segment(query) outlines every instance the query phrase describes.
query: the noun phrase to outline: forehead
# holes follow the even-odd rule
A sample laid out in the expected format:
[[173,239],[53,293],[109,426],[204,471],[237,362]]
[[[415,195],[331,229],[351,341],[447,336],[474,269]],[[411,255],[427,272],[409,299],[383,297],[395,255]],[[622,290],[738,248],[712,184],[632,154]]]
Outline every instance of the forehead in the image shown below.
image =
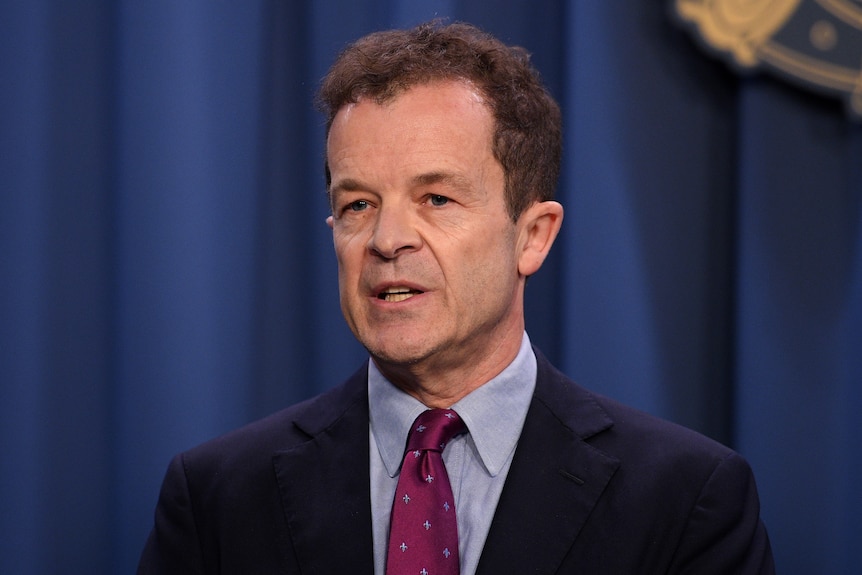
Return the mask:
[[466,81],[441,81],[415,86],[382,104],[367,98],[340,108],[333,121],[327,143],[327,158],[331,165],[353,154],[372,151],[376,154],[403,153],[409,150],[413,153],[425,154],[441,152],[444,148],[459,147],[462,152],[490,151],[493,128],[493,117],[480,92]]

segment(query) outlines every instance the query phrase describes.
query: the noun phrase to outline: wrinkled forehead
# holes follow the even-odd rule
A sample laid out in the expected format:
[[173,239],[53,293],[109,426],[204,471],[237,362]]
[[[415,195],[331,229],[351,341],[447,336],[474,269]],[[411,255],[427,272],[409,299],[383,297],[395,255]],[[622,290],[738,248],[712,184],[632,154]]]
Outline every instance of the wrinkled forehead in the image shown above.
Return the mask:
[[[471,81],[460,78],[451,79],[447,78],[412,84],[397,92],[387,92],[384,98],[380,94],[360,96],[343,104],[332,117],[326,136],[325,165],[327,187],[331,182],[330,168],[333,139],[333,128],[337,126],[343,127],[357,115],[357,110],[364,110],[359,115],[360,121],[368,116],[369,105],[376,112],[374,122],[381,122],[387,119],[386,111],[407,108],[412,110],[411,114],[399,116],[404,124],[415,124],[417,138],[422,134],[423,125],[418,120],[425,115],[436,115],[443,111],[442,115],[446,122],[460,122],[465,119],[464,112],[469,109],[470,129],[474,129],[482,124],[490,126],[487,143],[492,146],[494,122],[493,112],[483,92]],[[354,132],[354,137],[363,137],[364,131]],[[465,129],[469,126],[459,126]]]

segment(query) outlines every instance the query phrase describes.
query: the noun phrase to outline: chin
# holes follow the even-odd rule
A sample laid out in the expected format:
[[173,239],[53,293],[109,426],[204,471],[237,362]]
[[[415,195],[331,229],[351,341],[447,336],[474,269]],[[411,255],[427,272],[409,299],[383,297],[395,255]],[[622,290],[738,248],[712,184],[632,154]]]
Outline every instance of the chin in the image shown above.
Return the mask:
[[379,362],[391,365],[407,366],[417,364],[429,356],[425,354],[412,350],[406,350],[400,349],[394,350],[386,348],[367,348],[370,354]]
[[364,345],[369,352],[377,361],[392,365],[400,365],[404,366],[417,364],[434,354],[435,349],[425,343],[412,343],[403,339],[399,339],[396,341],[383,342],[379,341]]

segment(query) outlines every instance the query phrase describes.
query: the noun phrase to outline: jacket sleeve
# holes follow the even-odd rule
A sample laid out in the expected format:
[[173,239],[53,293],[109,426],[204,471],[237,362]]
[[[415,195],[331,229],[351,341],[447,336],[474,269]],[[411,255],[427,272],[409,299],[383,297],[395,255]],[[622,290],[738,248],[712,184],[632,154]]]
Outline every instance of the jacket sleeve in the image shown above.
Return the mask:
[[143,550],[137,571],[137,575],[191,575],[204,573],[201,547],[190,497],[182,455],[177,455],[170,464],[164,479],[155,513],[155,523]]
[[762,575],[774,574],[775,568],[767,532],[760,518],[760,505],[753,474],[747,462],[736,453],[732,453],[720,462],[704,485],[687,521],[686,528],[674,557],[671,573],[703,575],[707,574]]

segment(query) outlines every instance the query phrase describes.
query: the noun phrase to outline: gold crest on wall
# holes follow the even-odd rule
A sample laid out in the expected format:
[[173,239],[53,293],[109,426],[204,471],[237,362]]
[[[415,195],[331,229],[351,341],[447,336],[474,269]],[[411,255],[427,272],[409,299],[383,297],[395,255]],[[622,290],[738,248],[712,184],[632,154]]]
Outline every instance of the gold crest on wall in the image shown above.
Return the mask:
[[673,0],[673,10],[677,18],[691,29],[710,50],[721,55],[739,70],[767,69],[797,84],[825,93],[842,97],[851,116],[862,121],[862,0]]

